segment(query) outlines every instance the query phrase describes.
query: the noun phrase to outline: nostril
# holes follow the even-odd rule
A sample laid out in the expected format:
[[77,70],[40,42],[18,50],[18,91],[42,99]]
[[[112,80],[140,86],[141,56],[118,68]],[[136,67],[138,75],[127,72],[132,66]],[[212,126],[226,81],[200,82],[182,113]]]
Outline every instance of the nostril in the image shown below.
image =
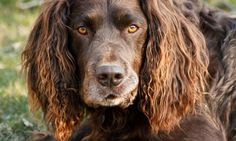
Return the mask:
[[96,68],[96,74],[97,80],[101,85],[111,87],[119,85],[122,81],[124,77],[124,72],[125,72],[123,68],[119,66],[115,66],[105,65],[104,66],[100,66]]
[[97,74],[97,79],[100,84],[104,86],[108,86],[109,84],[109,74],[103,73],[98,75]]
[[104,74],[99,74],[98,77],[99,80],[107,80],[108,78],[108,74],[102,73]]
[[123,79],[124,76],[122,75],[124,74],[118,73],[116,74],[115,74],[114,78],[118,80]]
[[122,81],[123,79],[123,74],[117,73],[116,75],[115,73],[112,79],[112,84],[115,86],[119,85]]

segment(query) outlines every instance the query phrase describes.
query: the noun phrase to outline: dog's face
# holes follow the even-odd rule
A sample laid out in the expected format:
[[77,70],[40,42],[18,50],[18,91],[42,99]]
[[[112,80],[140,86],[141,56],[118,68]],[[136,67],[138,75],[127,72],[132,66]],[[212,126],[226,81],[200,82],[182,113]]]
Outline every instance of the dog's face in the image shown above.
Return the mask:
[[70,22],[70,26],[74,29],[70,32],[72,51],[79,67],[78,72],[81,77],[82,82],[81,91],[81,96],[84,102],[90,107],[109,106],[118,106],[124,108],[129,106],[135,98],[139,82],[139,70],[141,66],[143,47],[145,42],[147,29],[147,24],[146,19],[142,11],[138,0],[82,0],[74,2],[71,9]]
[[[29,37],[26,47],[22,55],[23,69],[27,74],[27,81],[29,93],[29,100],[32,110],[42,108],[46,122],[53,126],[57,140],[68,140],[76,127],[82,121],[86,114],[93,114],[90,116],[95,116],[100,115],[101,119],[106,112],[113,114],[114,118],[107,122],[116,125],[126,123],[126,116],[120,115],[121,108],[125,108],[133,103],[135,104],[134,108],[145,115],[153,132],[164,131],[169,131],[175,127],[188,113],[194,111],[197,105],[201,103],[203,98],[202,92],[205,91],[205,84],[207,76],[208,56],[205,44],[205,39],[195,24],[191,23],[176,6],[173,0],[50,0],[45,3]],[[117,108],[103,108],[86,112],[89,107],[109,107],[114,106]],[[134,103],[134,100],[137,95],[138,90],[138,97]],[[119,118],[116,117],[118,112]]]

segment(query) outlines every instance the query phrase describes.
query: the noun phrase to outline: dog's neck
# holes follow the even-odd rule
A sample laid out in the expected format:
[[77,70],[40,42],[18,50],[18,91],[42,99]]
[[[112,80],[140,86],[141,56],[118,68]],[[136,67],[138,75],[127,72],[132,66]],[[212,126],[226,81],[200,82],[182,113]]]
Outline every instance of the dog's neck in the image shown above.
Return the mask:
[[[93,129],[92,134],[93,137],[97,136],[97,134],[101,135],[105,135],[104,136],[100,138],[108,139],[119,140],[137,140],[141,138],[150,137],[149,133],[150,129],[150,126],[147,118],[144,114],[139,111],[136,105],[132,105],[126,109],[122,109],[117,107],[107,108],[100,108],[93,111],[91,115],[92,129]],[[129,136],[127,136],[127,133],[129,133]]]

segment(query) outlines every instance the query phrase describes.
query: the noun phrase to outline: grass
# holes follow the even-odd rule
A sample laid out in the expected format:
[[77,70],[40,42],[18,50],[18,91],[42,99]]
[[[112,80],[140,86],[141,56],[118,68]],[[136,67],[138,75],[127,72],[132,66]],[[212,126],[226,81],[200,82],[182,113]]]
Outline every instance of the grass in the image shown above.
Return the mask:
[[37,9],[26,10],[22,10],[16,7],[17,0],[0,0],[0,7],[1,10],[0,15],[0,77],[0,141],[26,141],[31,131],[43,128],[42,124],[37,124],[43,122],[39,122],[37,118],[33,118],[28,109],[27,102],[27,93],[25,83],[20,71],[21,68],[20,63],[20,55],[23,48],[26,43],[26,40],[37,14]]
[[[40,118],[33,118],[28,109],[27,102],[27,93],[25,83],[23,78],[20,72],[21,67],[20,62],[20,55],[23,48],[26,43],[27,38],[35,20],[37,16],[38,9],[22,10],[16,7],[18,0],[0,0],[0,10],[1,8],[0,17],[0,141],[26,141],[31,131],[36,130],[40,130],[45,129]],[[217,0],[207,0],[212,4],[218,5],[216,4],[223,1]],[[225,0],[226,4],[230,2],[236,5],[236,0]]]

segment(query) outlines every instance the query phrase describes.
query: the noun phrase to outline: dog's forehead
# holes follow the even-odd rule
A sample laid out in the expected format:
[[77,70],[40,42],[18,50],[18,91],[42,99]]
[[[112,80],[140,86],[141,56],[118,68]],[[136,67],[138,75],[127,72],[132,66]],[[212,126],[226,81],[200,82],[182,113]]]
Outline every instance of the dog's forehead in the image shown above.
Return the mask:
[[86,12],[92,9],[101,12],[105,12],[109,11],[113,9],[125,9],[136,10],[136,11],[141,9],[139,4],[139,0],[76,0],[72,5],[72,11],[77,12]]

